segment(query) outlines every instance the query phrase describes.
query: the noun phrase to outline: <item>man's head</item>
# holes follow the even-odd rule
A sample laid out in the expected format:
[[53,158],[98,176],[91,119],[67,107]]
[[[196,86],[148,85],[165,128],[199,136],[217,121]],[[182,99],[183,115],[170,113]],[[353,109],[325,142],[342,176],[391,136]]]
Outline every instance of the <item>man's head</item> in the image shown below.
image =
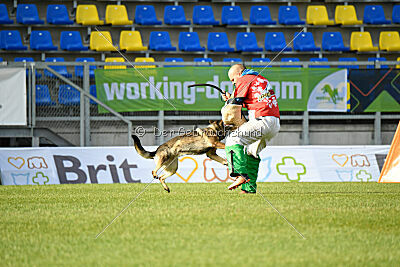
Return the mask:
[[241,75],[243,71],[245,69],[244,65],[240,64],[235,64],[230,68],[228,72],[228,76],[231,82],[236,86],[237,80]]

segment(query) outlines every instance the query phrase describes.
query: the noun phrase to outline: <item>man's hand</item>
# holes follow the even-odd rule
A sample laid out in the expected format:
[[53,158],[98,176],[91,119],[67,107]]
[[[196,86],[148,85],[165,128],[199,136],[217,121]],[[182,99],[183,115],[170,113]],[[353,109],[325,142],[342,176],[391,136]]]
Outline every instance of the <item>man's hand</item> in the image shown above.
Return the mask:
[[231,96],[230,93],[226,92],[224,93],[226,94],[221,94],[224,101],[227,101],[230,97]]

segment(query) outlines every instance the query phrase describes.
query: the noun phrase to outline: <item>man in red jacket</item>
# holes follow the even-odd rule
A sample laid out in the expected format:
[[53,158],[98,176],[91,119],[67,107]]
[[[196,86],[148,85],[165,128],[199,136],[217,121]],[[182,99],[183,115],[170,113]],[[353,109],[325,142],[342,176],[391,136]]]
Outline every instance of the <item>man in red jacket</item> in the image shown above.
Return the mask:
[[243,124],[229,135],[226,140],[226,145],[225,152],[232,172],[232,162],[234,171],[230,176],[236,176],[236,180],[227,188],[230,190],[235,189],[241,185],[243,190],[239,193],[256,193],[256,183],[260,161],[259,154],[266,146],[268,141],[272,139],[279,132],[280,126],[280,119],[278,103],[274,92],[268,80],[253,70],[247,69],[241,64],[236,64],[231,67],[228,73],[228,77],[232,82],[235,88],[233,94],[226,93],[222,98],[229,103],[241,105],[249,110],[249,121]]

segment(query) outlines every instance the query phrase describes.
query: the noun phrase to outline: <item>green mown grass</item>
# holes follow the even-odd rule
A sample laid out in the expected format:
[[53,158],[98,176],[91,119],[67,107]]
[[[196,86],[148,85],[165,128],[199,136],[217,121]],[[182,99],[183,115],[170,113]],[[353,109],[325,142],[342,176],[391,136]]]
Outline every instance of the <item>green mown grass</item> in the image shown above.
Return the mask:
[[260,183],[259,190],[308,238],[304,240],[258,195],[242,195],[226,190],[227,184],[170,184],[171,194],[164,193],[159,184],[152,184],[98,239],[94,238],[112,219],[122,209],[144,188],[145,184],[30,186],[0,186],[0,266],[32,265],[79,265],[83,266],[140,265],[166,265],[170,266],[207,265],[229,266],[234,265],[270,266],[281,265],[359,265],[398,265],[400,261],[400,184],[352,183]]

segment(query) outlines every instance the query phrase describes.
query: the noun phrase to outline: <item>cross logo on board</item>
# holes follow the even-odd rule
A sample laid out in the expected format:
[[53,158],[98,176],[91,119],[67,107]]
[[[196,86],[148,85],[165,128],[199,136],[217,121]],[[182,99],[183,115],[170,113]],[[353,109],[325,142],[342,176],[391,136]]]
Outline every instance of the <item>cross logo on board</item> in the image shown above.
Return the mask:
[[304,164],[296,162],[296,159],[290,156],[287,156],[282,158],[282,162],[277,164],[276,166],[277,170],[278,173],[285,176],[287,180],[292,182],[296,182],[300,181],[301,177],[301,175],[305,175],[306,173],[306,168]]

